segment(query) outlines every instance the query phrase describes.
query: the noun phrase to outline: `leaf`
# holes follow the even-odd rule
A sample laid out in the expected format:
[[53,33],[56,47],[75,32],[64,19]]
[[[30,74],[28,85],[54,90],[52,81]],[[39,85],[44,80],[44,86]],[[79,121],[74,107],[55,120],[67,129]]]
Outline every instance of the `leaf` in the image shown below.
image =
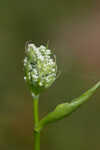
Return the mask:
[[37,130],[39,131],[40,130],[45,126],[50,123],[52,123],[58,120],[60,120],[64,118],[65,117],[66,117],[76,110],[85,102],[93,95],[96,90],[100,85],[100,82],[97,83],[97,84],[93,86],[93,87],[83,94],[78,98],[74,99],[72,102],[68,103],[59,104],[55,109],[54,111],[50,113],[41,120],[40,121],[36,129]]

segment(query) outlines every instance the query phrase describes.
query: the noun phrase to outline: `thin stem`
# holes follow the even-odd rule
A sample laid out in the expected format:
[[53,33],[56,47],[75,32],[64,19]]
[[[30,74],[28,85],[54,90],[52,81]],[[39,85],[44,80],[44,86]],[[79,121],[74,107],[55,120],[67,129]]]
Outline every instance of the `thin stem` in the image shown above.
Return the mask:
[[40,150],[40,132],[36,130],[37,125],[38,127],[39,119],[38,110],[39,96],[35,96],[33,102],[33,109],[34,123],[34,150]]
[[33,100],[33,112],[34,120],[35,128],[37,126],[39,121],[38,110],[39,97],[40,96],[35,96]]
[[40,150],[40,132],[38,132],[34,131],[34,150]]

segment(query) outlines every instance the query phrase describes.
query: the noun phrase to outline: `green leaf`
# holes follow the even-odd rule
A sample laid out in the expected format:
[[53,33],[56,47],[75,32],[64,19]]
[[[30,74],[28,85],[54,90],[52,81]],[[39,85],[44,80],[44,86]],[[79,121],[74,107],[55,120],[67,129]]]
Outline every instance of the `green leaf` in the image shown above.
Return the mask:
[[54,111],[50,113],[41,120],[40,121],[36,129],[37,130],[39,131],[40,130],[45,126],[50,123],[52,123],[58,120],[60,120],[64,118],[65,117],[66,117],[76,110],[85,102],[93,95],[96,90],[100,85],[100,82],[97,83],[97,84],[93,86],[93,87],[83,94],[78,98],[74,99],[72,102],[68,103],[64,103],[57,106]]

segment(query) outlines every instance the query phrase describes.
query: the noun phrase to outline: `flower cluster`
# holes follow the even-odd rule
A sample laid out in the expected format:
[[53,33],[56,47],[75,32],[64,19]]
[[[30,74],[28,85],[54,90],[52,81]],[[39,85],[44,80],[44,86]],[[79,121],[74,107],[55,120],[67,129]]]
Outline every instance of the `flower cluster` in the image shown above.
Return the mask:
[[26,51],[25,49],[26,55],[26,56],[24,60],[24,68],[25,74],[24,78],[28,84],[31,89],[32,92],[36,94],[38,94],[42,89],[50,87],[55,80],[56,80],[57,68],[56,61],[54,57],[54,56],[49,49],[42,45],[40,47],[36,47],[33,43],[29,43],[27,46]]

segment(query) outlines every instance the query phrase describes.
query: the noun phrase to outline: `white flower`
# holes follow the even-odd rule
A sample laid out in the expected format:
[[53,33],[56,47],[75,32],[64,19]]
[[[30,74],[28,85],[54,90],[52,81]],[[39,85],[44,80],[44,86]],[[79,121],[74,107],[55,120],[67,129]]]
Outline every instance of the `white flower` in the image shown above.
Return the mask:
[[26,80],[26,77],[24,75],[24,80]]
[[43,86],[43,83],[41,82],[38,83],[40,84],[38,85]]
[[36,91],[40,92],[40,89],[43,88],[47,88],[51,86],[52,84],[56,79],[57,70],[57,66],[55,60],[56,59],[51,58],[51,50],[47,49],[45,46],[41,45],[40,47],[36,47],[33,43],[29,44],[28,43],[28,48],[26,50],[26,56],[24,60],[24,67],[25,73],[25,77],[24,77],[29,86],[30,86],[33,92],[34,89],[36,93]]
[[28,48],[27,51],[30,51],[30,48],[34,49],[36,51],[37,48],[36,47],[33,43],[29,43],[31,44],[28,44]]
[[52,54],[51,53],[51,52],[48,48],[46,51],[47,56],[48,55]]
[[44,57],[42,55],[38,55],[38,60],[39,58],[42,62],[44,59]]
[[28,66],[31,71],[32,69],[32,65],[30,63],[29,66]]
[[42,45],[38,48],[44,51],[46,48],[46,47]]

